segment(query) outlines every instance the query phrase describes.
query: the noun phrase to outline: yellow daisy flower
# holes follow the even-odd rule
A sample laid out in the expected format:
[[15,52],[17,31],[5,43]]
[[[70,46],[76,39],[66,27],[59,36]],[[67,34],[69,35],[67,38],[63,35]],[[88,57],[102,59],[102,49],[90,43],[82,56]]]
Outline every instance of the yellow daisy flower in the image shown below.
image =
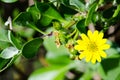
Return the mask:
[[81,51],[79,57],[81,59],[86,58],[86,62],[92,61],[90,62],[95,63],[97,62],[95,61],[101,62],[101,57],[106,58],[107,54],[106,56],[106,53],[103,51],[110,48],[110,46],[111,45],[107,44],[106,45],[107,39],[103,38],[104,34],[101,32],[99,33],[96,29],[96,32],[95,30],[93,34],[90,30],[88,30],[87,35],[87,37],[85,34],[81,34],[81,36],[82,40],[77,40],[78,45],[77,46],[76,44],[74,48],[79,51]]

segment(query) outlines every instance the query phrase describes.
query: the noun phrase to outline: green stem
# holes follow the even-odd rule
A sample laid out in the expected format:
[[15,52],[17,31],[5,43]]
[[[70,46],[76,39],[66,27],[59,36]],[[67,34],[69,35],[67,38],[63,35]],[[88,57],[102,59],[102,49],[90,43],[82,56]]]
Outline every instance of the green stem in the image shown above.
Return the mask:
[[48,34],[39,29],[34,25],[30,24],[27,24],[27,26],[29,26],[35,30],[39,32],[44,35]]
[[114,18],[115,17],[119,14],[120,10],[120,5],[118,5],[117,8],[114,13],[112,17]]
[[73,20],[71,21],[65,26],[63,27],[66,29],[70,28],[72,26],[77,22]]
[[68,38],[74,35],[75,34],[77,30],[75,29],[72,33],[67,36],[67,38]]
[[73,39],[76,40],[78,37],[79,33],[78,29]]

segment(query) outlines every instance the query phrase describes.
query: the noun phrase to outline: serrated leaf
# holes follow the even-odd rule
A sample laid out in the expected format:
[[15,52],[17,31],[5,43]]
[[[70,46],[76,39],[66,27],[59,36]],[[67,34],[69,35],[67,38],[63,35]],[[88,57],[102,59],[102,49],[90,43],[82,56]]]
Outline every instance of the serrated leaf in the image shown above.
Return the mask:
[[89,10],[85,21],[85,25],[88,26],[90,22],[91,24],[93,16],[93,15],[97,7],[98,2],[97,4],[96,2],[92,4]]
[[17,1],[19,0],[0,0],[3,2],[8,3],[12,3]]
[[9,59],[13,57],[19,53],[19,50],[14,47],[9,47],[5,49],[1,52],[0,57],[5,59]]
[[27,58],[31,58],[35,56],[36,55],[39,48],[43,41],[41,38],[36,38],[28,42],[23,46],[22,51],[23,56],[25,56]]

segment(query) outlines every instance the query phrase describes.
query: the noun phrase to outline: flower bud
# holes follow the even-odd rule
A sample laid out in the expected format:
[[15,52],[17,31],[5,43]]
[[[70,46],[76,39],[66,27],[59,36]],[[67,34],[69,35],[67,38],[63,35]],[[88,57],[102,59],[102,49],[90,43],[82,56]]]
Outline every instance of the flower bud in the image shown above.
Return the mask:
[[60,30],[62,27],[61,23],[57,21],[55,21],[53,22],[53,26],[56,30]]

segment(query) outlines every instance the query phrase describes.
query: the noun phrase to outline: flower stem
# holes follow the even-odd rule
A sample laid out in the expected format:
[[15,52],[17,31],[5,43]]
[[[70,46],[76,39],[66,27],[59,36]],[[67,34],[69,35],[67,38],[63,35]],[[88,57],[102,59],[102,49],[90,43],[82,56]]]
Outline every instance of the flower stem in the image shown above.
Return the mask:
[[65,26],[63,27],[66,29],[70,28],[72,26],[77,22],[73,20],[71,21]]
[[74,35],[75,34],[77,30],[75,29],[72,33],[67,36],[67,38],[68,38]]
[[78,37],[79,33],[78,29],[73,39],[76,40]]
[[30,24],[27,24],[27,26],[28,26],[39,32],[44,35],[48,34],[39,29],[34,25]]

